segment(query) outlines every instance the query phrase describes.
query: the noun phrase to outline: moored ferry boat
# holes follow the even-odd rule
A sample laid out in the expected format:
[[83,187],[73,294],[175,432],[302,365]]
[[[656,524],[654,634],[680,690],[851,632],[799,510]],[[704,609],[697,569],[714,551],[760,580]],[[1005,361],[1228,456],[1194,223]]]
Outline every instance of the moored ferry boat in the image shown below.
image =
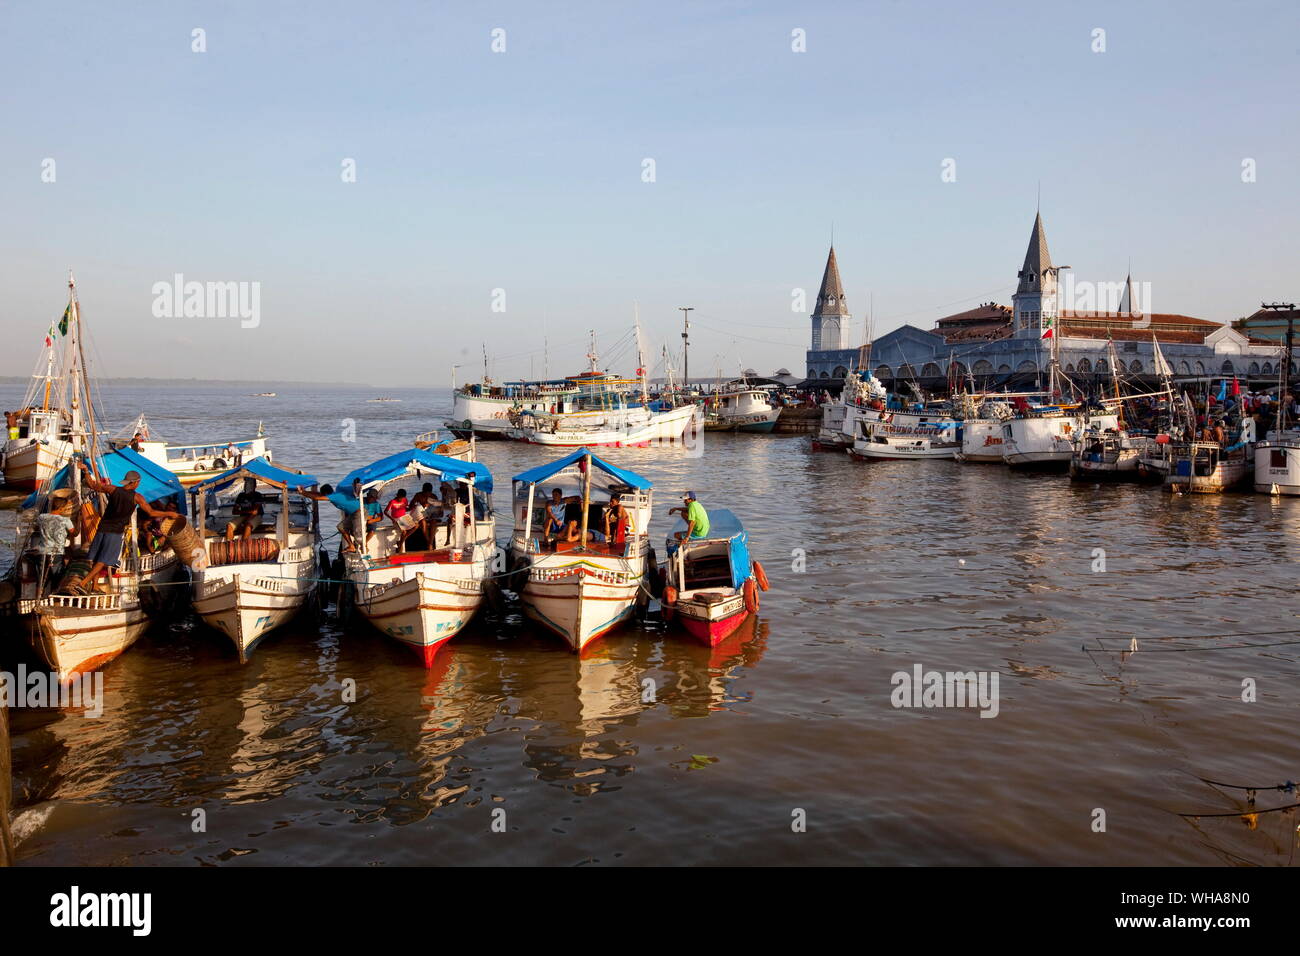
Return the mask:
[[[225,634],[232,642],[241,662],[247,661],[255,646],[275,629],[295,616],[315,598],[320,576],[317,556],[320,542],[316,503],[301,493],[316,486],[315,476],[285,471],[258,457],[190,488],[195,525],[202,535],[202,559],[192,564],[192,600],[194,611],[206,624]],[[245,538],[242,524],[250,530]]]
[[765,389],[751,387],[743,382],[726,385],[718,391],[705,396],[704,409],[704,427],[706,431],[732,431],[768,433],[773,432],[780,414],[780,408],[772,405],[770,392]]
[[1169,469],[1164,479],[1164,490],[1180,493],[1219,493],[1239,489],[1252,483],[1255,467],[1254,450],[1249,444],[1238,444],[1226,447],[1217,442],[1206,441],[1172,443],[1169,447]]
[[667,540],[667,558],[662,572],[664,583],[661,602],[665,618],[679,624],[694,637],[706,645],[715,646],[735,633],[760,606],[759,592],[768,590],[768,581],[762,566],[750,557],[747,533],[736,516],[727,509],[714,509],[709,514],[710,530],[703,538],[693,538],[680,543],[671,535]]
[[[579,652],[632,617],[649,600],[649,573],[656,563],[646,530],[651,515],[652,483],[635,473],[615,466],[582,448],[560,460],[522,472],[513,478],[515,528],[510,547],[511,576],[526,615],[564,640],[571,650]],[[611,505],[617,495],[619,508]]]
[[[348,516],[357,548],[342,555],[353,607],[376,628],[416,652],[426,668],[431,667],[440,648],[466,626],[482,606],[486,590],[495,586],[492,570],[496,550],[494,517],[491,509],[492,475],[484,464],[440,456],[424,449],[412,448],[378,460],[347,475],[331,498]],[[408,512],[411,522],[383,519],[377,504],[389,491],[427,482],[435,486],[444,481],[453,500],[444,500],[437,518],[425,514],[423,523]]]
[[935,426],[903,427],[876,421],[860,420],[859,426],[861,433],[848,452],[853,458],[867,460],[953,459],[961,448],[961,426],[955,422]]

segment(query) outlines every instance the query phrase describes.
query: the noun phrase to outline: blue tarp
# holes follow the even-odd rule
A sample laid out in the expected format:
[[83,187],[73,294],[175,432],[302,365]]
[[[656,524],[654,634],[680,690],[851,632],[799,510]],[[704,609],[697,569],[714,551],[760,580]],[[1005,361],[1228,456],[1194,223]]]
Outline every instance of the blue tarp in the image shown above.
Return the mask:
[[644,490],[652,487],[652,482],[628,470],[619,468],[591,453],[590,449],[584,447],[557,461],[535,467],[514,476],[514,481],[529,483],[537,483],[545,480],[580,460],[587,455],[591,455],[593,465],[597,468],[631,487]]
[[[175,496],[175,509],[184,515],[186,511],[184,488],[175,474],[166,468],[147,459],[127,447],[106,453],[97,459],[98,472],[103,477],[119,486],[127,472],[136,471],[142,476],[136,492],[150,502]],[[49,486],[50,491],[71,486],[70,469],[75,466],[67,465],[54,475]],[[35,492],[23,501],[22,508],[28,508],[34,506],[39,493]]]
[[221,489],[244,477],[252,477],[264,479],[295,490],[313,487],[320,483],[314,475],[290,472],[273,465],[260,456],[202,482],[190,490],[197,492],[206,492]]
[[413,466],[425,471],[437,472],[445,479],[453,481],[467,479],[472,473],[475,478],[475,487],[489,494],[493,489],[493,480],[490,470],[482,463],[457,460],[416,448],[412,448],[387,457],[355,470],[344,477],[337,487],[340,491],[349,493],[354,481],[359,479],[363,486],[389,481],[406,473]]

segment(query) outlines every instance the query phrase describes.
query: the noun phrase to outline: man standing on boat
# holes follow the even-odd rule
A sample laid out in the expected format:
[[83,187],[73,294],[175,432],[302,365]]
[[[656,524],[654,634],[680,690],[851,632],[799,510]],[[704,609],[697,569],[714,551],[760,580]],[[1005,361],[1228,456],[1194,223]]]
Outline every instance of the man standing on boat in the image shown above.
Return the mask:
[[[354,484],[352,494],[334,490],[330,484],[322,485],[319,492],[303,489],[299,491],[304,497],[318,501],[327,501],[334,505],[341,513],[341,519],[337,527],[344,544],[343,551],[349,553],[357,551],[355,536],[355,515],[362,505],[359,479]],[[382,518],[382,509],[379,503],[379,494],[374,488],[365,493],[366,527],[378,524]]]
[[687,539],[701,539],[706,537],[710,529],[710,523],[706,510],[698,501],[693,491],[686,491],[683,495],[684,506],[680,508],[671,508],[668,515],[681,514],[687,525],[686,531],[674,532],[675,539],[680,542]]
[[71,586],[73,593],[86,593],[104,572],[120,567],[125,532],[137,508],[152,518],[179,517],[178,512],[154,509],[137,491],[141,478],[140,474],[133,470],[126,472],[121,486],[115,486],[112,482],[96,478],[88,469],[83,459],[77,458],[77,464],[89,489],[107,495],[108,499],[94,536],[88,556],[92,568],[86,576]]

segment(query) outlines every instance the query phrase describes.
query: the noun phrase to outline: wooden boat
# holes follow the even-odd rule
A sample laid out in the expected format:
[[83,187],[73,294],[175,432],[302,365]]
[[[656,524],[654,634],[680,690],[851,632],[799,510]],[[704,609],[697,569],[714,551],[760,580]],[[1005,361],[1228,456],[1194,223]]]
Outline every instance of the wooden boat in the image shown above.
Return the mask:
[[[710,529],[706,538],[689,540],[681,547],[671,535],[667,540],[667,558],[663,570],[664,587],[661,602],[665,618],[679,623],[686,631],[706,645],[713,646],[725,640],[741,627],[749,616],[759,610],[759,591],[768,589],[767,579],[762,566],[750,558],[747,535],[738,518],[730,510],[716,509],[709,513]],[[678,531],[686,526],[680,521]]]
[[961,447],[961,429],[957,423],[950,423],[950,427],[901,427],[886,423],[861,420],[859,424],[861,433],[849,451],[850,456],[862,460],[953,459]]
[[260,457],[269,463],[272,457],[262,423],[258,424],[257,433],[252,438],[219,442],[204,442],[182,445],[171,444],[153,431],[145,416],[141,413],[131,425],[109,440],[110,448],[131,448],[146,458],[172,471],[185,486],[197,484],[238,465]]
[[749,387],[747,383],[733,383],[705,397],[704,410],[705,414],[703,426],[706,431],[746,432],[769,433],[773,431],[780,415],[780,408],[772,406],[770,393],[765,389]]
[[1082,481],[1139,480],[1139,464],[1143,456],[1152,454],[1156,443],[1153,436],[1131,434],[1122,428],[1104,430],[1089,428],[1076,436],[1069,468],[1070,477]]
[[1254,445],[1254,472],[1253,485],[1256,492],[1278,496],[1300,496],[1300,431],[1294,430],[1270,431],[1266,439]]
[[565,448],[604,447],[646,447],[661,441],[673,442],[683,438],[697,423],[698,406],[685,405],[669,408],[650,406],[626,406],[600,411],[579,411],[557,414],[521,413],[517,425],[507,433],[509,437],[526,443]]
[[[583,448],[559,460],[516,475],[513,480],[513,510],[516,522],[510,549],[510,579],[527,616],[562,638],[572,651],[579,652],[632,617],[649,598],[649,571],[654,568],[654,557],[646,529],[651,515],[652,483],[633,472],[616,467]],[[616,493],[632,519],[624,541],[589,540],[591,530],[602,537],[599,503]],[[546,535],[547,506],[556,487],[566,501],[565,533],[570,520],[577,522],[577,540],[568,542],[566,534]]]
[[[202,559],[192,567],[192,603],[195,612],[207,625],[225,634],[233,643],[241,662],[246,662],[257,643],[314,601],[321,576],[317,557],[320,541],[317,504],[300,493],[317,485],[316,477],[285,471],[258,457],[190,488],[195,527],[202,530]],[[227,523],[237,520],[233,510],[235,494],[251,489],[260,496],[265,509],[262,522],[247,539],[224,540]]]
[[464,461],[476,461],[475,438],[471,436],[468,440],[454,438],[449,441],[441,440],[438,430],[431,430],[417,436],[413,444],[418,449],[431,451],[435,454],[446,457]]
[[[494,518],[491,509],[492,476],[486,465],[441,456],[424,449],[410,448],[353,471],[339,485],[356,493],[351,516],[360,550],[343,554],[345,574],[351,586],[351,603],[374,627],[415,651],[426,668],[431,667],[440,647],[464,628],[480,609],[486,593],[494,587],[493,569],[496,551]],[[399,528],[387,520],[375,528],[366,527],[360,503],[371,489],[382,498],[397,487],[424,483],[452,482],[458,489],[458,499],[449,518],[435,529],[430,542],[417,530],[404,549]]]
[[1164,490],[1180,493],[1220,493],[1250,485],[1253,479],[1255,462],[1253,448],[1248,445],[1237,444],[1226,448],[1215,442],[1174,442],[1169,446],[1170,468],[1164,480]]
[[69,461],[74,450],[81,445],[85,435],[74,434],[74,429],[85,425],[81,416],[75,416],[70,392],[76,344],[73,303],[71,299],[62,319],[49,329],[30,384],[12,424],[7,426],[4,443],[0,448],[0,466],[4,473],[4,486],[17,490],[34,491]]

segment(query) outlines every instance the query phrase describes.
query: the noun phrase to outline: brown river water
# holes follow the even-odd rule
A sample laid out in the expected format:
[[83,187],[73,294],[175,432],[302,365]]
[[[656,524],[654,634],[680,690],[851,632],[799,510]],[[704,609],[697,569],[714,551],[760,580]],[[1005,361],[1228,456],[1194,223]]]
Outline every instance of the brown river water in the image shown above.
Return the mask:
[[[684,487],[740,515],[773,584],[753,625],[712,651],[653,621],[615,633],[579,659],[509,608],[504,617],[486,616],[444,648],[433,671],[368,626],[302,621],[267,638],[242,667],[224,638],[188,620],[160,624],[105,671],[105,711],[12,709],[18,863],[32,865],[383,864],[796,864],[1291,865],[1298,821],[1288,811],[1245,816],[1245,793],[1201,781],[1270,787],[1298,776],[1295,740],[1300,653],[1296,592],[1300,502],[1252,495],[1174,497],[1144,486],[1101,487],[953,462],[862,463],[809,449],[809,437],[708,435],[697,458],[679,448],[610,450],[606,456],[655,480],[657,542],[672,524],[666,513]],[[105,404],[115,426],[145,409],[159,434],[175,441],[239,438],[264,418],[277,461],[335,481],[349,469],[409,445],[415,434],[441,425],[450,407],[446,390],[397,390],[401,404],[367,404],[368,390],[294,388],[260,400],[233,388],[107,389]],[[997,674],[997,716],[983,719],[977,707],[894,707],[892,675],[922,669]],[[481,442],[479,458],[493,470],[503,523],[510,475],[557,455],[535,447]],[[1295,794],[1259,792],[1256,810],[1296,802]],[[2,564],[11,560],[13,512],[4,512]],[[18,659],[14,636],[4,635],[0,656],[9,670]],[[355,442],[340,441],[347,418],[355,421]],[[356,681],[356,702],[343,702],[345,680]]]

